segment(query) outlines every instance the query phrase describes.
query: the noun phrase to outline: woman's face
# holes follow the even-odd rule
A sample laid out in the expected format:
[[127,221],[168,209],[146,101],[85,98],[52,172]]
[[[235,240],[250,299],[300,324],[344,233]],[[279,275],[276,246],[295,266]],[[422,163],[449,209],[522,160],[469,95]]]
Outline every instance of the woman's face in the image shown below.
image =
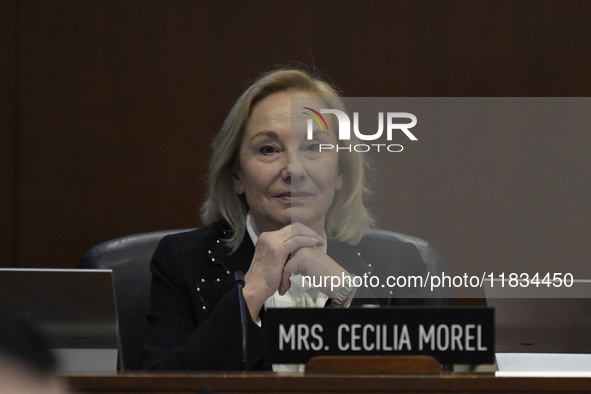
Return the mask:
[[319,143],[337,145],[335,134],[325,131],[314,132],[314,140],[307,140],[307,117],[299,112],[293,115],[302,119],[297,122],[298,127],[292,130],[291,98],[311,96],[304,92],[279,92],[265,98],[254,107],[248,120],[240,149],[238,165],[233,177],[234,190],[239,194],[244,194],[248,203],[253,227],[257,235],[263,232],[277,230],[293,222],[301,222],[322,235],[324,231],[325,216],[332,203],[336,191],[343,187],[343,179],[339,169],[338,154],[335,149],[319,151]]

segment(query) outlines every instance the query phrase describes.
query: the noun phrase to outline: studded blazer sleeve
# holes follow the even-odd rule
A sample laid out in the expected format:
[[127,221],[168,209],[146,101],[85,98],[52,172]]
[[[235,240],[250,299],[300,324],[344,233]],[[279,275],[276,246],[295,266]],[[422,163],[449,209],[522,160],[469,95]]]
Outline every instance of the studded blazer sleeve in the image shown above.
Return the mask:
[[[238,293],[235,287],[233,272],[239,270],[246,272],[255,250],[249,238],[234,254],[230,254],[223,244],[224,230],[218,223],[194,231],[168,236],[161,241],[152,259],[151,310],[147,317],[150,325],[150,330],[144,346],[142,368],[153,370],[241,370],[242,336]],[[264,342],[263,330],[257,326],[247,313],[248,357],[247,368],[263,368],[260,362],[263,356]]]

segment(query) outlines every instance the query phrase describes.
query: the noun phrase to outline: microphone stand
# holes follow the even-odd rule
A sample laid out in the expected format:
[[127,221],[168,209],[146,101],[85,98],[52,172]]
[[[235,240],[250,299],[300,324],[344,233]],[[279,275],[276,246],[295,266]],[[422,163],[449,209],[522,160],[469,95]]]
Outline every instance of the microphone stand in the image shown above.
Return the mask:
[[246,315],[247,311],[243,294],[243,288],[245,284],[244,278],[244,274],[240,271],[235,271],[234,276],[238,292],[239,301],[240,309],[240,315],[242,334],[242,358],[241,362],[244,371],[247,371],[247,319]]

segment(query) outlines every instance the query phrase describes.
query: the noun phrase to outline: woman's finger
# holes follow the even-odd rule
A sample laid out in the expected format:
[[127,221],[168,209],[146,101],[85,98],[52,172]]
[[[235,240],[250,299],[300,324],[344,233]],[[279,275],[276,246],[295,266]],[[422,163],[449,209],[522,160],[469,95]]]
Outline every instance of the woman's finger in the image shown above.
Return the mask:
[[320,242],[324,243],[324,239],[317,233],[313,230],[299,222],[295,222],[290,225],[283,228],[282,230],[287,230],[289,234],[289,238],[293,238],[299,236],[306,236],[317,239]]
[[319,239],[314,237],[310,237],[306,235],[299,235],[293,237],[288,240],[286,240],[282,246],[284,249],[289,251],[288,254],[290,253],[292,254],[299,249],[305,247],[309,247],[322,246],[326,242],[321,238]]
[[292,275],[291,267],[292,267],[291,263],[291,259],[286,262],[286,263],[283,268],[281,280],[281,283],[279,287],[279,295],[283,295],[288,291],[291,286],[291,273]]

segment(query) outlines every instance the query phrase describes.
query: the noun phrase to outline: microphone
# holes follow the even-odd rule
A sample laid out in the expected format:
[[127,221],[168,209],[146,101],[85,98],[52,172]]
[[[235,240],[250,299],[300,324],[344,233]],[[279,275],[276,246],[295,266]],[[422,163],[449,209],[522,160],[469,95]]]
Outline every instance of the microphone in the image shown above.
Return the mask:
[[240,271],[236,271],[234,274],[234,278],[236,282],[238,293],[240,309],[240,315],[242,334],[242,366],[244,371],[247,371],[247,319],[246,312],[248,314],[243,295],[243,288],[245,284],[244,273]]

